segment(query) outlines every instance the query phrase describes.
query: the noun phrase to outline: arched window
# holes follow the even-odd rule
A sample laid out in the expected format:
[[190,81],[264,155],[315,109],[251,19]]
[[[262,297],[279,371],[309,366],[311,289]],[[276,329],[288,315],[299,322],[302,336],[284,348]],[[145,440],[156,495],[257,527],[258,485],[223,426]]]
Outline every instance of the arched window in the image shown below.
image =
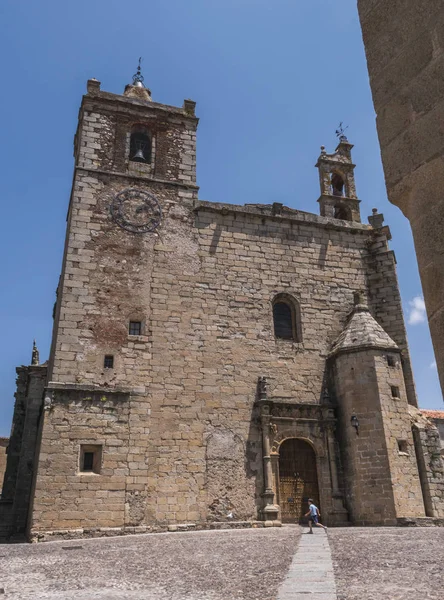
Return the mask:
[[279,339],[291,340],[301,342],[301,332],[299,306],[296,300],[287,294],[281,294],[276,296],[273,302],[273,310],[274,332],[276,338]]
[[344,179],[338,173],[334,172],[331,177],[331,181],[332,193],[335,196],[339,196],[343,197],[344,195]]
[[151,141],[150,137],[144,128],[135,128],[131,134],[130,143],[130,151],[129,158],[131,162],[147,163],[151,163]]

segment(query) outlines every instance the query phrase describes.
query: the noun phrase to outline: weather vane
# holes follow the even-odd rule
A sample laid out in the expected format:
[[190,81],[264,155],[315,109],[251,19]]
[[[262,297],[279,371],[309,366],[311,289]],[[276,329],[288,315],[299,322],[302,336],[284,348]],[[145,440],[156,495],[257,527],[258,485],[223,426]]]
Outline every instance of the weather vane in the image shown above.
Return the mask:
[[345,132],[348,128],[348,126],[347,125],[344,129],[343,124],[343,122],[340,122],[339,126],[335,133],[337,137],[338,137],[340,141],[344,141],[348,139],[347,138],[345,134]]
[[142,57],[139,57],[137,72],[137,73],[133,75],[133,85],[136,85],[137,83],[141,83],[143,87],[144,85],[144,78],[141,73],[141,65]]

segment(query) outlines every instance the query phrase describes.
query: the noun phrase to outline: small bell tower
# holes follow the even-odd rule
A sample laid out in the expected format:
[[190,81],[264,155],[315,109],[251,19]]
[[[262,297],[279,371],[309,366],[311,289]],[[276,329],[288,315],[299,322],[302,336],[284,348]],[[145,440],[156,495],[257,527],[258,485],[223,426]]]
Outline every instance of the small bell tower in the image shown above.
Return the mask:
[[336,133],[339,139],[339,143],[333,154],[328,154],[323,146],[321,146],[321,153],[315,166],[319,169],[321,193],[319,200],[321,216],[330,217],[347,221],[361,222],[359,206],[360,202],[357,198],[354,175],[355,166],[352,161],[351,152],[353,145],[348,141],[341,123]]

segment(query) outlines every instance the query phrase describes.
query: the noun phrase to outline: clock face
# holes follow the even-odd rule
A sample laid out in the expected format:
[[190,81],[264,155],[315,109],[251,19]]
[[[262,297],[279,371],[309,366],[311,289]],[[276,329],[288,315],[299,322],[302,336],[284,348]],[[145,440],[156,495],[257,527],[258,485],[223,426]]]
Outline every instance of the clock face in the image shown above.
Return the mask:
[[119,226],[128,231],[135,233],[143,233],[152,232],[160,225],[162,214],[160,205],[156,197],[151,193],[135,188],[127,188],[116,195],[111,205],[111,214],[113,219]]

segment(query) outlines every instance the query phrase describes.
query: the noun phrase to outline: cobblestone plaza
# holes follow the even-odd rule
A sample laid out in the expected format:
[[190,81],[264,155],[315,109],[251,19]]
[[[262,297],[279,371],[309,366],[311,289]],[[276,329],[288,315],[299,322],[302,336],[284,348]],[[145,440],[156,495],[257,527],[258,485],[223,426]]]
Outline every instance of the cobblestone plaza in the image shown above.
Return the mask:
[[[305,535],[306,529],[293,525],[278,529],[207,531],[203,532],[145,535],[118,538],[10,546],[0,554],[0,586],[4,591],[4,597],[20,600],[90,600],[94,599],[123,600],[296,600],[307,597],[316,600],[393,600],[440,600],[444,586],[442,564],[444,557],[444,528],[335,528],[326,534],[320,529],[313,536]],[[304,541],[303,569],[297,579],[298,585],[293,585],[295,569],[302,537]],[[321,563],[320,549],[329,546],[330,568]],[[333,582],[335,591],[314,592],[325,586],[325,582]],[[306,594],[299,593],[303,583]]]

